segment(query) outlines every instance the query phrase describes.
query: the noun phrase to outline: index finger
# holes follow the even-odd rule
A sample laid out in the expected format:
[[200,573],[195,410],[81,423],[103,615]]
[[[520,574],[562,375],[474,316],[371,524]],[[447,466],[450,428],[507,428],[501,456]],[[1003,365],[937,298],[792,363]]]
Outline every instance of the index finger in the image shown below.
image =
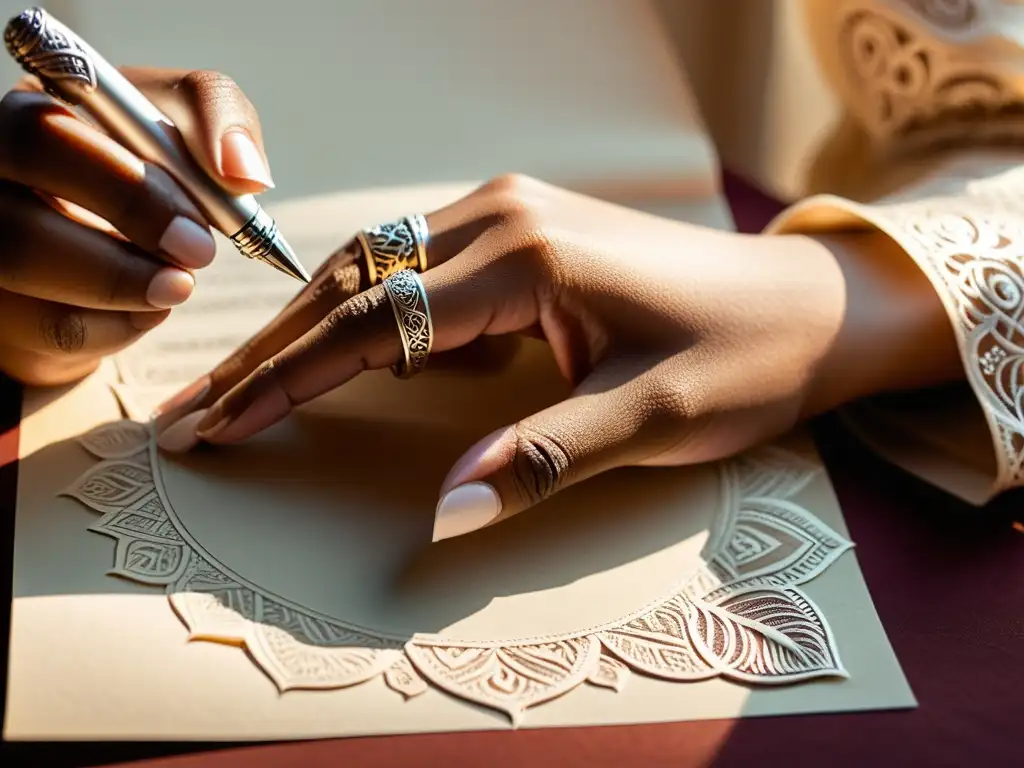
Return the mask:
[[[382,284],[345,302],[306,334],[264,363],[209,409],[196,426],[196,435],[213,444],[236,443],[280,421],[295,408],[347,382],[363,371],[379,369],[405,362],[405,355],[394,308]],[[432,350],[441,352],[463,346],[485,334],[514,332],[533,325],[538,318],[528,259],[481,259],[473,253],[479,248],[488,249],[486,237],[459,256],[419,277],[433,327]]]

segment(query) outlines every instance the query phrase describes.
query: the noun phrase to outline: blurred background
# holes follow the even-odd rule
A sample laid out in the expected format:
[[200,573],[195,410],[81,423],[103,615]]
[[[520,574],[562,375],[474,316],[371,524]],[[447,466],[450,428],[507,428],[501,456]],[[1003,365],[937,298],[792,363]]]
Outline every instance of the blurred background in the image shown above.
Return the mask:
[[[127,2],[123,0],[52,0],[44,5],[113,63],[218,70],[235,78],[260,111],[276,189],[265,196],[270,201],[344,190],[449,181],[478,181],[513,169],[585,192],[668,215],[730,223],[718,196],[718,159],[704,128],[710,128],[730,167],[775,180],[793,161],[750,140],[753,135],[770,144],[783,132],[789,144],[803,124],[792,119],[793,104],[829,98],[800,46],[771,51],[771,35],[799,22],[794,3],[754,0],[347,0]],[[3,56],[0,65],[4,86],[19,77],[15,64]],[[24,9],[25,0],[0,0],[4,20]]]

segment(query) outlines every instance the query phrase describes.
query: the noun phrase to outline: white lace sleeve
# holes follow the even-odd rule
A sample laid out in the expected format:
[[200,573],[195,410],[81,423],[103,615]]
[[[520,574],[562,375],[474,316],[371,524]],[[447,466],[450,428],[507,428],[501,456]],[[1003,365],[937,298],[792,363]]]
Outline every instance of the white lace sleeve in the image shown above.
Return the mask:
[[874,227],[890,235],[922,269],[941,298],[954,329],[968,382],[955,391],[918,393],[859,404],[847,410],[850,423],[878,451],[917,474],[975,504],[983,504],[1002,490],[1024,484],[1024,323],[1024,151],[1024,3],[1008,0],[803,0],[817,62],[851,123],[863,132],[871,178],[891,175],[895,182],[874,187],[897,192],[883,199],[815,195],[789,208],[767,228],[776,232],[805,232]]
[[[987,422],[994,451],[989,456],[976,456],[975,446],[977,430],[963,404],[919,397],[916,404],[901,398],[898,411],[872,408],[869,419],[876,433],[884,425],[891,441],[899,431],[901,447],[873,442],[910,469],[973,503],[983,503],[1001,490],[1024,484],[1024,275],[1024,166],[986,178],[958,183],[957,177],[975,163],[961,163],[958,174],[951,165],[938,177],[947,194],[866,205],[826,194],[809,198],[784,211],[767,229],[773,232],[806,232],[875,227],[890,235],[923,270],[941,298],[954,328],[970,388]],[[927,458],[921,453],[926,447],[943,455]]]

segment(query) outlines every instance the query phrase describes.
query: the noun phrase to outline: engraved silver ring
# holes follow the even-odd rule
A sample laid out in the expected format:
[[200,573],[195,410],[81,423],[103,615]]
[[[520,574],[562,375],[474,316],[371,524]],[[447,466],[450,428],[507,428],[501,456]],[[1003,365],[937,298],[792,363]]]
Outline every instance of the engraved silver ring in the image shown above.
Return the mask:
[[428,227],[424,216],[416,214],[360,231],[356,236],[363,253],[371,286],[383,281],[390,276],[406,269],[422,272],[427,269],[427,247],[429,239]]
[[403,348],[403,361],[391,367],[393,373],[400,378],[410,378],[424,369],[432,348],[434,331],[425,288],[419,275],[411,269],[404,269],[388,276],[382,282],[394,313]]

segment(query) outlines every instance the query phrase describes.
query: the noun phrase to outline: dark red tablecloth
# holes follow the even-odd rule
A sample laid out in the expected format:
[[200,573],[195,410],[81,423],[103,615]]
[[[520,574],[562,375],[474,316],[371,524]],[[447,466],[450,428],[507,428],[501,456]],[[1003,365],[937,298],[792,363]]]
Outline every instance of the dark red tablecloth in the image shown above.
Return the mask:
[[[138,760],[149,766],[359,766],[586,766],[811,766],[1024,766],[1024,746],[1017,743],[1024,726],[1024,533],[1021,493],[1008,494],[984,509],[969,508],[876,459],[827,417],[815,425],[818,442],[837,491],[869,587],[891,641],[920,704],[916,710],[634,726],[383,737],[254,746],[187,744],[4,744],[4,753],[19,765],[97,765]],[[19,389],[9,382],[0,381],[0,499],[8,564],[12,547]],[[779,208],[778,204],[729,176],[725,184],[740,230],[757,232]],[[145,683],[140,681],[140,706],[145,706]],[[2,569],[7,580],[0,588],[10,588],[10,569]]]

